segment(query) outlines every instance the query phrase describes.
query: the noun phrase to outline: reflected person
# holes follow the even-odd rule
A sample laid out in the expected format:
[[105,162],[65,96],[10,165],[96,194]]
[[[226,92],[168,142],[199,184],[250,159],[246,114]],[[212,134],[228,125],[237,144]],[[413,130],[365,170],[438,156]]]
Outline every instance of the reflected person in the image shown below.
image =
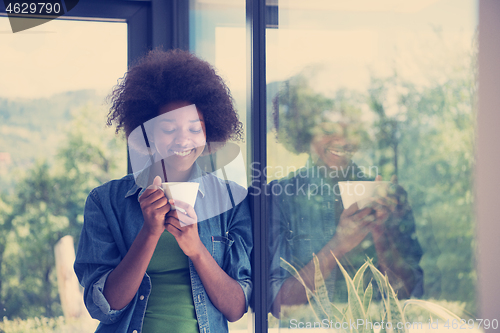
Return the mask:
[[419,264],[422,250],[416,236],[414,219],[405,190],[393,181],[384,194],[373,198],[366,207],[360,209],[356,203],[348,207],[343,207],[338,181],[381,181],[380,175],[365,175],[369,169],[358,166],[353,160],[356,151],[368,141],[368,134],[360,120],[360,111],[348,103],[345,98],[328,99],[321,95],[312,93],[305,79],[300,75],[287,81],[274,100],[274,121],[280,143],[295,153],[309,153],[309,158],[305,166],[283,179],[272,181],[267,188],[270,223],[270,290],[269,301],[270,311],[279,318],[282,306],[308,303],[303,284],[280,267],[281,257],[296,267],[308,288],[314,290],[314,270],[313,254],[317,255],[331,301],[347,302],[347,287],[332,252],[352,277],[368,257],[372,259],[379,270],[387,275],[399,298],[420,297],[423,293],[423,272]]

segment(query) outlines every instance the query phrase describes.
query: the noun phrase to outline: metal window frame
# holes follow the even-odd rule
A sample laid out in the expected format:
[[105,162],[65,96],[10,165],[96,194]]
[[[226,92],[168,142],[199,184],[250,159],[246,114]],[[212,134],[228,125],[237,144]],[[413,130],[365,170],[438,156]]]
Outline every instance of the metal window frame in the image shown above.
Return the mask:
[[132,64],[140,57],[155,48],[166,49],[179,48],[189,50],[189,2],[180,0],[87,0],[79,2],[77,6],[61,19],[95,20],[100,21],[122,21],[128,23],[128,65]]
[[252,257],[254,290],[251,304],[253,321],[253,331],[259,333],[268,331],[267,311],[268,307],[267,301],[268,297],[268,270],[269,256],[268,249],[267,214],[266,199],[264,195],[254,195],[258,193],[263,193],[267,182],[265,171],[267,163],[266,155],[267,151],[266,132],[266,48],[265,32],[266,26],[266,5],[265,0],[246,0],[247,61],[247,76],[250,80],[247,95],[247,110],[249,110],[250,118],[247,123],[251,125],[250,129],[251,143],[250,152],[252,185],[249,189],[251,210],[253,219],[254,248]]
[[[497,90],[500,85],[500,38],[500,0],[479,0],[479,107],[477,121],[477,129],[475,179],[475,195],[477,228],[478,260],[478,299],[480,318],[491,320],[495,319],[500,320],[500,290],[497,286],[500,273],[500,227],[498,221],[498,191],[500,187],[500,176],[497,169],[500,164],[500,150],[497,145],[500,140],[500,132],[497,128],[500,124],[500,114],[498,110],[500,103],[500,95]],[[498,331],[491,328],[484,331]]]

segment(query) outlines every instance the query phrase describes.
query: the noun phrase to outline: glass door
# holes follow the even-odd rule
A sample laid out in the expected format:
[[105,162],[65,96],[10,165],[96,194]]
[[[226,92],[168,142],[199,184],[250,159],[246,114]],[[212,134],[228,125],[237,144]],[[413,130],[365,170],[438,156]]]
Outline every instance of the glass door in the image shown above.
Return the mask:
[[[279,0],[278,25],[266,30],[267,118],[267,169],[270,231],[270,305],[269,328],[281,331],[298,328],[344,329],[349,320],[355,321],[358,329],[380,329],[382,321],[393,325],[432,328],[446,329],[457,317],[442,318],[436,315],[443,307],[467,321],[477,318],[476,290],[477,286],[473,177],[476,109],[477,37],[477,2],[440,0],[414,2],[378,1],[305,1]],[[404,311],[387,308],[390,303],[405,306]]]
[[[80,328],[91,332],[98,324],[91,319],[83,305],[83,298],[71,262],[62,269],[71,275],[59,276],[53,249],[64,236],[71,236],[76,243],[82,227],[85,199],[91,189],[111,179],[123,177],[127,173],[126,142],[114,134],[114,130],[105,126],[107,111],[105,97],[127,69],[127,24],[123,22],[100,22],[68,20],[54,20],[26,31],[12,34],[7,17],[0,17],[0,43],[2,47],[0,54],[0,70],[2,74],[0,81],[0,282],[0,331],[75,331]],[[72,252],[72,241],[65,252]]]

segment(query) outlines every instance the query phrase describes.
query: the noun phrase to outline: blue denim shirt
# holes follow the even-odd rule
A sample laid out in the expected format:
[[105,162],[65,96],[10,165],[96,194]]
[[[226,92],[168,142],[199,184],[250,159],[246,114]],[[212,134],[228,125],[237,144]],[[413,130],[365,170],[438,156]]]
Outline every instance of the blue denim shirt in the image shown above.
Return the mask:
[[[123,179],[111,181],[94,189],[88,196],[85,207],[84,223],[79,242],[74,269],[84,289],[84,301],[91,316],[101,322],[96,332],[141,332],[143,320],[151,290],[151,282],[149,276],[145,275],[134,298],[125,308],[113,311],[103,294],[104,285],[109,274],[121,261],[134,241],[144,222],[138,198],[140,188],[136,185],[133,175],[127,175]],[[252,288],[251,276],[250,255],[253,246],[251,220],[247,199],[243,199],[247,193],[246,189],[232,182],[227,183],[211,174],[203,174],[203,177],[193,177],[200,184],[196,201],[195,208],[198,218],[198,227],[200,239],[223,270],[240,284],[248,306]],[[212,332],[216,333],[228,331],[226,318],[211,302],[190,259],[189,266],[193,299],[200,332],[205,333]],[[202,173],[197,166],[194,173]]]

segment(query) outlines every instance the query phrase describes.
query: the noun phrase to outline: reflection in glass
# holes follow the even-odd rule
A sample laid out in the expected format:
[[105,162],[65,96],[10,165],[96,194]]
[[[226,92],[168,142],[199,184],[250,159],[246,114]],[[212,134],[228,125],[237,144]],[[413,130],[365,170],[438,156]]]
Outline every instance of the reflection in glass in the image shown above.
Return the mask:
[[[286,88],[278,92],[275,114],[284,113],[277,127],[278,138],[290,145],[292,151],[308,153],[310,157],[305,166],[284,179],[274,181],[269,184],[272,237],[271,293],[275,293],[271,311],[277,316],[282,305],[297,305],[307,302],[305,290],[297,279],[288,277],[279,269],[281,257],[296,268],[309,289],[315,290],[313,253],[317,255],[323,276],[326,280],[328,293],[334,302],[347,302],[347,287],[336,262],[335,256],[351,275],[355,274],[369,256],[386,275],[400,298],[421,297],[423,286],[423,275],[419,262],[423,253],[416,236],[414,218],[407,199],[406,191],[394,182],[381,182],[381,176],[367,174],[373,169],[353,162],[352,157],[359,148],[368,144],[368,133],[360,118],[361,113],[342,99],[329,100],[311,92],[311,88],[300,77],[291,79],[284,84]],[[356,198],[351,206],[344,205],[348,196],[362,196],[376,182],[380,183],[378,191],[361,201]],[[339,181],[347,184],[356,180],[355,186],[339,187]],[[296,133],[292,136],[286,137],[284,133]]]
[[[424,4],[397,8],[382,0],[376,8],[356,8],[356,2],[342,7],[339,3],[279,1],[279,29],[267,29],[268,157],[267,175],[271,238],[269,246],[270,256],[269,310],[275,317],[269,317],[270,327],[297,328],[300,321],[313,323],[319,321],[315,305],[308,301],[304,284],[314,293],[328,294],[330,301],[340,309],[347,307],[348,291],[345,278],[331,251],[351,278],[368,258],[388,279],[402,305],[409,297],[426,300],[445,307],[463,318],[475,318],[477,309],[475,303],[476,272],[474,264],[474,228],[472,182],[475,106],[475,1],[462,1],[450,10],[451,1],[435,0]],[[374,321],[383,319],[382,300],[385,294],[378,291],[376,276],[368,268],[363,281],[363,287],[373,286],[373,296],[369,311]],[[406,314],[408,318],[428,322],[430,313],[409,305]],[[325,288],[317,290],[314,254],[325,282]],[[301,277],[296,280],[290,267],[294,267]],[[329,317],[320,313],[319,319]]]

